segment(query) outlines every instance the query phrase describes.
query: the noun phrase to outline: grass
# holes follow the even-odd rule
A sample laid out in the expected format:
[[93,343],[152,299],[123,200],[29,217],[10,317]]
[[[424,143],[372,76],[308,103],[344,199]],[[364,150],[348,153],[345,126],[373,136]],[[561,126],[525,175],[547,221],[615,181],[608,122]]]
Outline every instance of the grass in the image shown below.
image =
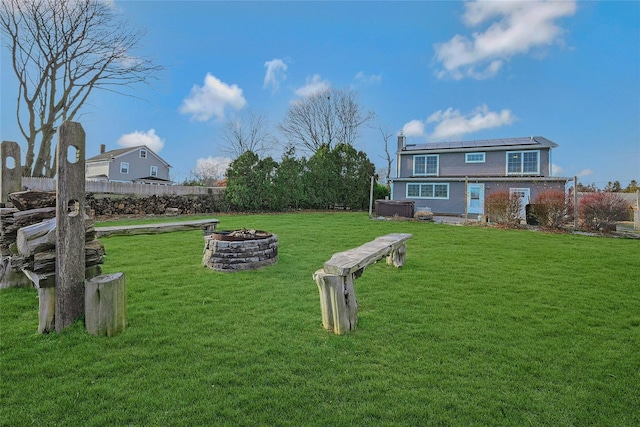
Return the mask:
[[[279,235],[280,257],[276,265],[254,272],[218,273],[201,267],[202,234],[198,232],[103,238],[107,253],[104,273],[120,271],[126,273],[129,326],[113,339],[87,335],[80,321],[59,334],[36,335],[38,313],[36,293],[31,289],[0,290],[0,425],[124,425],[139,426],[170,425],[318,425],[387,425],[640,426],[640,248],[639,241],[408,222],[371,221],[362,213],[308,213],[304,214],[220,216],[220,229],[253,228],[268,230]],[[318,292],[311,275],[333,254],[391,232],[411,232],[405,267],[397,270],[382,263],[372,266],[354,283],[360,307],[357,331],[340,337],[322,330]]]

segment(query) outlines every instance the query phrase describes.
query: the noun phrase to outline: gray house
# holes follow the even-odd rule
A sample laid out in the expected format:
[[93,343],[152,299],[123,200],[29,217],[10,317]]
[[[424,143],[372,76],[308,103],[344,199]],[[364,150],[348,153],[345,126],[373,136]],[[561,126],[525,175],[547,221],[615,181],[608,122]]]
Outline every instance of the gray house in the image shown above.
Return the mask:
[[473,215],[484,215],[484,202],[486,195],[493,191],[506,190],[522,198],[523,212],[524,218],[524,206],[532,201],[544,189],[556,189],[564,192],[569,178],[555,177],[551,175],[551,151],[557,144],[543,137],[528,137],[406,145],[406,137],[402,134],[398,137],[397,166],[396,176],[391,183],[391,200],[413,200],[417,208],[428,208],[436,214]]
[[105,151],[105,146],[101,145],[100,154],[86,160],[86,178],[90,180],[99,180],[121,182],[131,182],[151,184],[168,185],[172,183],[169,179],[169,170],[171,166],[154,152],[144,145],[140,146],[118,149],[109,151]]

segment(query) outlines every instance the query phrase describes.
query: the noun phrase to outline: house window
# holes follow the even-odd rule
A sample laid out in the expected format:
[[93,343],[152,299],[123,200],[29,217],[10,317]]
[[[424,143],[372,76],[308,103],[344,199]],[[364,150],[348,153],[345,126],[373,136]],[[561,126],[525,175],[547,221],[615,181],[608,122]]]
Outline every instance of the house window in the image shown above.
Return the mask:
[[449,199],[449,184],[427,183],[408,183],[406,191],[407,198],[438,199]]
[[150,176],[155,177],[159,176],[158,175],[158,167],[156,166],[151,166],[150,169]]
[[465,162],[468,163],[485,163],[485,154],[486,153],[483,152],[479,153],[466,153],[465,156]]
[[507,175],[539,175],[540,172],[539,151],[521,151],[517,152],[507,152]]
[[120,167],[120,173],[123,174],[128,174],[129,170],[129,163],[127,162],[121,162]]
[[420,155],[418,156],[414,156],[414,175],[438,175],[439,155]]
[[143,149],[142,148],[139,152],[140,159],[141,158],[147,158],[147,150]]

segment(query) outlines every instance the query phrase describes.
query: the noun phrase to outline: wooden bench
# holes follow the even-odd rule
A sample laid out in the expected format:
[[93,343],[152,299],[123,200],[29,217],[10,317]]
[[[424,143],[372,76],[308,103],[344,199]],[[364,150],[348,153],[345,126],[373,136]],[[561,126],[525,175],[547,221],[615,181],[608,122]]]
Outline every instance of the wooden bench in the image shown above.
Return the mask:
[[413,236],[409,234],[395,233],[379,237],[356,248],[334,254],[329,260],[324,263],[323,268],[316,271],[313,277],[319,288],[323,327],[327,330],[340,335],[356,329],[357,318],[357,303],[354,288],[354,279],[360,277],[366,267],[386,257],[387,264],[401,267],[404,263],[406,256],[406,241]]
[[172,222],[144,224],[137,225],[119,226],[95,227],[96,237],[104,237],[117,235],[153,234],[180,231],[186,231],[200,229],[207,231],[213,231],[220,220],[212,218],[212,219]]

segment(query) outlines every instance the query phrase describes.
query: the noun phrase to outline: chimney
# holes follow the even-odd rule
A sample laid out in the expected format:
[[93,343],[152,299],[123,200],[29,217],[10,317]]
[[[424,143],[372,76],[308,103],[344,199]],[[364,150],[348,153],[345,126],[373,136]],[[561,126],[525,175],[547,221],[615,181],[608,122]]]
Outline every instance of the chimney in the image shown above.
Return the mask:
[[100,147],[100,154],[104,154],[106,150],[106,148],[105,144],[101,144]]
[[398,136],[398,151],[401,151],[405,149],[406,147],[406,138],[401,130]]

